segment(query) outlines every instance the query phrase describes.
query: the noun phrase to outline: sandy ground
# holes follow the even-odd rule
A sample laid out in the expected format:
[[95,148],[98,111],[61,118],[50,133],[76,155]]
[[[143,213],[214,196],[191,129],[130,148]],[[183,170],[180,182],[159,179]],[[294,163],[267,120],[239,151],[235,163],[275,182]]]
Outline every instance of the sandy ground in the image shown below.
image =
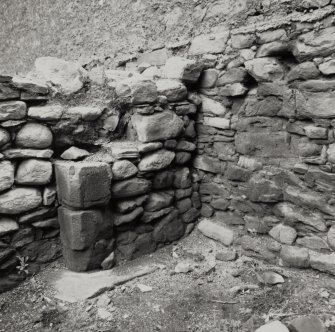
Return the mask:
[[[260,284],[257,272],[274,268],[243,256],[234,262],[215,261],[215,254],[224,249],[220,244],[206,238],[195,230],[189,237],[184,239],[176,245],[170,245],[154,253],[132,262],[127,263],[118,269],[126,269],[130,271],[149,264],[158,264],[161,268],[152,274],[134,280],[104,293],[96,298],[73,304],[54,300],[54,291],[50,285],[50,281],[58,270],[64,267],[61,261],[48,265],[42,272],[28,280],[14,290],[0,295],[0,331],[13,332],[26,331],[114,331],[145,332],[162,331],[166,332],[209,331],[216,332],[253,331],[268,320],[279,319],[286,323],[297,316],[307,314],[317,314],[327,326],[329,331],[335,331],[335,278],[313,271],[303,271],[288,269],[280,271],[286,281],[282,285],[269,286]],[[234,295],[230,288],[243,284],[259,285],[258,289],[244,291]],[[192,266],[193,271],[186,273],[174,273],[174,267],[182,261]],[[139,285],[149,286],[149,292],[141,292]]]

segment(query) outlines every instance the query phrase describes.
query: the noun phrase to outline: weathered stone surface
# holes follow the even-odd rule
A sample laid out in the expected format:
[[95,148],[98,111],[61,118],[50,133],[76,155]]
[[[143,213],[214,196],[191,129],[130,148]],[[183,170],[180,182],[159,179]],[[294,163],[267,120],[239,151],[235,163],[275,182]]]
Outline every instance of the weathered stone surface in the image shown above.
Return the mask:
[[59,226],[58,218],[56,217],[52,218],[51,218],[40,221],[35,221],[37,222],[32,223],[33,227],[38,228],[53,228],[57,229],[61,226]]
[[154,192],[149,195],[149,196],[144,207],[144,211],[152,212],[160,210],[171,205],[173,201],[173,196],[170,195],[164,192]]
[[43,195],[43,205],[48,206],[52,205],[55,202],[57,194],[56,189],[54,186],[47,186],[44,188]]
[[15,169],[13,164],[9,161],[4,160],[6,161],[0,161],[0,192],[1,192],[10,188],[14,183],[14,175]]
[[13,215],[14,214],[18,214],[23,213],[38,207],[42,202],[42,198],[41,194],[39,190],[34,188],[16,188],[11,190],[10,190],[5,193],[0,195],[0,213]]
[[307,125],[309,126],[305,126],[304,129],[306,136],[312,139],[327,139],[328,136],[328,132],[326,128],[319,127],[311,125]]
[[257,329],[255,332],[289,332],[288,328],[282,323],[280,321],[276,320],[266,324]]
[[33,79],[35,78],[25,77],[15,76],[12,78],[12,82],[16,88],[23,90],[32,94],[40,94],[44,95],[49,93],[49,89],[46,83],[41,80]]
[[10,142],[11,138],[11,137],[8,131],[2,128],[0,128],[0,148],[4,146],[5,145]]
[[284,76],[284,67],[280,64],[276,58],[268,57],[264,57],[262,58],[258,58],[251,60],[245,62],[245,66],[250,75],[254,77],[258,82],[274,81],[281,80]]
[[236,150],[240,153],[246,155],[260,157],[271,157],[275,158],[286,157],[292,157],[292,152],[290,151],[289,138],[289,134],[283,131],[272,131],[270,136],[270,133],[264,130],[264,131],[254,132],[238,132],[235,137]]
[[196,149],[196,145],[194,143],[184,140],[182,140],[177,143],[176,150],[179,151],[191,152],[195,150]]
[[146,172],[157,171],[165,168],[171,164],[175,157],[175,153],[164,149],[160,149],[162,150],[159,150],[149,154],[142,158],[142,159],[138,165],[138,169],[142,172]]
[[231,36],[232,47],[234,48],[241,49],[248,48],[252,46],[256,38],[257,37],[253,34],[246,33],[244,34],[239,34],[233,33]]
[[79,160],[84,158],[90,155],[90,153],[86,150],[78,148],[79,147],[72,146],[66,150],[61,154],[61,158],[65,160]]
[[265,203],[276,202],[282,200],[283,195],[282,188],[273,181],[265,178],[260,175],[255,175],[257,176],[252,177],[249,183],[248,197],[251,201],[256,202],[267,202]]
[[143,154],[154,151],[161,149],[163,147],[163,143],[161,142],[151,142],[149,143],[145,143],[138,146],[138,150],[140,154]]
[[201,63],[188,59],[176,56],[170,58],[167,60],[163,69],[163,74],[165,78],[171,79],[175,79],[183,81],[187,83],[196,83],[199,78],[203,67]]
[[234,250],[224,250],[226,251],[221,251],[216,254],[215,257],[216,260],[227,262],[230,261],[235,261],[237,257],[237,252]]
[[54,152],[50,149],[39,149],[41,150],[33,149],[22,149],[12,148],[14,149],[9,149],[2,151],[6,158],[11,159],[22,159],[31,158],[48,159],[52,157],[53,153]]
[[53,57],[42,57],[35,60],[35,71],[38,76],[42,79],[47,82],[51,89],[55,90],[57,92],[68,95],[74,93],[78,91],[82,88],[88,77],[88,73],[77,63],[73,62],[69,62],[64,60]]
[[5,234],[11,233],[18,230],[19,228],[19,227],[16,221],[12,219],[4,217],[0,218],[0,236],[7,235]]
[[111,187],[112,198],[113,197],[123,198],[136,196],[148,193],[150,191],[151,187],[151,182],[145,179],[141,178],[133,178],[131,179],[124,180],[122,181],[114,182]]
[[309,92],[296,92],[296,103],[297,111],[298,115],[308,118],[326,118],[330,119],[335,118],[335,110],[331,106],[335,99],[335,92],[321,92],[317,93]]
[[332,163],[335,163],[335,143],[333,143],[328,146],[327,153],[328,161]]
[[187,224],[195,222],[200,215],[200,211],[193,207],[186,212],[180,216],[180,217],[184,224],[185,223]]
[[62,207],[58,209],[59,221],[62,241],[65,246],[73,250],[83,250],[91,246],[96,240],[98,233],[102,227],[103,222],[103,217],[101,212],[97,210],[75,211]]
[[155,175],[153,179],[153,188],[156,189],[162,189],[171,188],[173,184],[174,178],[174,173],[171,171],[163,171],[156,174]]
[[104,110],[104,108],[103,107],[91,106],[74,106],[76,107],[71,107],[65,110],[63,116],[63,118],[71,118],[73,117],[78,118],[84,121],[93,121],[99,118],[102,114]]
[[157,224],[153,232],[153,238],[156,242],[161,243],[171,242],[176,240],[183,236],[184,232],[184,225],[178,218],[178,214],[176,210],[173,210],[171,213],[161,219]]
[[47,105],[45,106],[39,106],[29,107],[28,112],[28,116],[35,119],[45,121],[55,121],[59,120],[62,116],[64,111],[63,107],[59,105]]
[[335,60],[333,59],[331,59],[319,65],[319,70],[320,70],[322,74],[327,75],[331,75],[335,74]]
[[294,45],[293,49],[293,53],[296,58],[301,62],[302,61],[311,60],[316,57],[324,57],[329,55],[333,53],[335,49],[335,27],[332,26],[319,31],[312,31],[302,35],[297,39]]
[[298,268],[305,268],[309,267],[310,261],[309,263],[310,258],[309,251],[305,248],[300,248],[292,246],[288,246],[286,245],[281,248],[280,256],[284,264],[290,266]]
[[318,231],[322,232],[326,231],[327,227],[326,226],[325,221],[321,213],[314,211],[305,210],[300,207],[287,202],[283,202],[276,205],[275,209],[278,214],[285,219],[285,221],[289,223],[293,223],[300,222],[306,225],[310,226],[314,228]]
[[268,116],[270,117],[278,115],[278,114],[282,108],[283,104],[282,100],[276,97],[272,96],[265,97],[264,99],[260,99],[256,97],[252,96],[245,99],[245,101],[241,107],[240,112],[246,116],[250,117],[261,116]]
[[194,38],[192,41],[189,51],[191,54],[220,53],[224,51],[225,50],[227,41],[229,37],[229,32],[227,31],[228,32],[223,32],[211,35],[200,35]]
[[275,239],[275,240],[284,244],[292,245],[295,240],[297,236],[297,233],[295,229],[289,226],[281,224],[274,226],[271,230],[270,229],[269,235]]
[[230,127],[230,120],[225,118],[213,117],[204,117],[204,125],[206,125],[221,129],[229,129]]
[[220,242],[225,245],[229,246],[233,243],[234,239],[234,232],[229,228],[223,224],[217,223],[208,219],[202,219],[198,225],[198,227],[199,231],[206,236]]
[[233,84],[228,84],[224,86],[219,89],[219,94],[222,96],[231,97],[235,97],[244,95],[248,90],[248,89],[244,84],[240,83],[231,83]]
[[189,188],[191,185],[191,176],[190,171],[188,167],[183,167],[175,172],[174,181],[173,180],[173,185],[175,188],[182,189]]
[[201,75],[199,80],[201,89],[202,88],[210,88],[214,87],[217,81],[218,77],[218,70],[211,68],[203,71]]
[[194,158],[193,163],[193,167],[204,171],[213,173],[218,174],[222,173],[221,164],[219,160],[215,158],[210,157],[203,155],[202,155]]
[[328,246],[326,241],[321,238],[317,236],[305,236],[307,237],[298,238],[296,241],[297,244],[307,248],[310,249],[319,251],[328,250],[329,250],[329,246]]
[[144,211],[142,207],[137,207],[139,208],[135,208],[134,210],[127,214],[115,214],[113,218],[114,224],[115,226],[119,226],[125,224],[130,223],[134,221],[140,217],[143,213],[143,211]]
[[154,115],[144,116],[138,114],[132,115],[132,122],[138,135],[138,139],[142,142],[147,142],[159,140],[165,140],[179,136],[183,128],[184,124],[182,120],[172,111],[165,111],[165,112],[153,114]]
[[[324,326],[320,318],[315,315],[309,315],[307,316],[301,316],[296,318],[291,321],[290,320],[289,326],[290,330],[294,332],[324,332],[326,331]],[[315,1],[318,2],[322,2],[320,1]],[[315,5],[314,0],[313,3]]]
[[275,41],[261,45],[257,51],[256,56],[257,58],[264,57],[269,57],[278,55],[280,56],[289,52],[290,48],[289,44],[285,41]]
[[52,133],[47,126],[36,123],[29,123],[24,125],[17,134],[16,139],[16,144],[21,147],[28,148],[33,148],[42,149],[50,147],[52,143],[53,139]]
[[335,225],[331,226],[328,232],[327,237],[327,241],[330,247],[335,251]]
[[319,210],[325,213],[330,215],[335,216],[335,207],[329,204],[325,203],[324,196],[321,195],[314,191],[306,189],[301,189],[297,187],[288,186],[283,189],[284,196],[284,200],[286,200],[293,203],[303,207],[306,206],[310,208],[314,208]]
[[176,206],[179,214],[182,214],[186,212],[191,209],[192,205],[192,202],[190,198],[186,198],[181,200],[180,200],[176,202]]
[[306,62],[299,64],[292,68],[290,72],[288,73],[287,78],[288,81],[301,80],[305,80],[317,78],[319,76],[320,72],[314,63],[314,62],[309,61],[311,62]]
[[121,180],[126,179],[133,176],[137,174],[138,170],[136,166],[131,162],[127,160],[121,160],[115,162],[112,167],[113,179],[116,180]]
[[222,117],[227,113],[227,111],[226,107],[222,104],[214,100],[204,96],[201,96],[202,103],[201,108],[202,112],[206,114],[212,114],[217,116]]
[[111,179],[110,168],[108,164],[100,162],[62,162],[60,161],[55,163],[55,168],[58,198],[61,204],[75,208],[87,208],[107,204],[110,198],[110,183]]
[[21,101],[10,101],[8,102],[0,102],[0,121],[13,120],[18,120],[22,119],[26,116],[27,112],[27,108],[25,103]]
[[7,83],[0,83],[0,100],[18,99],[20,98],[20,92],[16,89],[11,86]]
[[52,166],[51,162],[42,160],[34,159],[28,159],[21,162],[18,167],[15,178],[15,182],[19,184],[28,185],[43,185],[47,184],[51,181],[52,173]]
[[330,274],[335,275],[335,253],[329,254],[324,254],[317,252],[310,251],[310,265],[312,268],[322,272],[325,272]]
[[245,81],[247,77],[248,73],[244,67],[236,67],[238,68],[233,68],[229,69],[218,77],[217,86],[222,86],[227,84],[240,83]]
[[143,205],[146,201],[148,199],[148,195],[143,195],[136,197],[137,198],[122,200],[118,200],[116,203],[116,210],[121,213],[128,213],[132,211],[136,208]]
[[156,101],[158,96],[157,91],[157,87],[155,83],[149,80],[128,79],[126,80],[118,81],[115,87],[116,95],[124,101],[124,102],[136,105],[140,104],[153,103]]
[[157,91],[159,95],[161,95],[166,96],[168,101],[171,102],[175,102],[180,101],[186,98],[187,94],[187,90],[184,84],[177,80],[169,79],[161,79],[156,81]]
[[335,88],[335,81],[333,80],[312,79],[307,81],[303,82],[298,85],[298,90],[305,92],[322,92],[333,91]]
[[154,221],[168,214],[174,210],[174,208],[172,207],[167,207],[156,211],[150,212],[148,211],[143,213],[141,220],[144,223],[149,223]]

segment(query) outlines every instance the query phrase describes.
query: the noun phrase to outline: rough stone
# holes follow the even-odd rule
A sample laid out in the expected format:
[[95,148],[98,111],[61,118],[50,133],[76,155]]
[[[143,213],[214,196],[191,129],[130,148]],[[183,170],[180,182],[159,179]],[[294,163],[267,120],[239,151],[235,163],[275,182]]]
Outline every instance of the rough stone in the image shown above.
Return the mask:
[[231,97],[235,97],[244,95],[248,90],[248,89],[244,84],[240,83],[231,83],[233,84],[228,84],[224,86],[219,89],[219,94],[222,96]]
[[131,162],[127,160],[121,160],[115,162],[112,167],[113,179],[116,180],[121,180],[129,178],[137,174],[138,170],[136,166]]
[[202,219],[198,225],[198,227],[199,231],[206,236],[220,242],[225,245],[229,246],[233,243],[234,239],[234,232],[226,226],[223,224],[217,223],[208,219]]
[[232,46],[233,48],[242,49],[251,47],[256,39],[256,36],[253,34],[232,34],[231,38]]
[[280,80],[284,77],[284,69],[282,65],[278,61],[276,58],[268,57],[264,57],[262,58],[258,58],[251,60],[245,62],[245,66],[250,75],[252,76],[259,82],[275,81]]
[[174,178],[174,173],[171,171],[164,171],[156,173],[153,179],[153,188],[156,189],[162,189],[171,188],[173,184]]
[[36,123],[29,123],[24,125],[17,134],[16,139],[16,144],[21,147],[26,148],[33,148],[42,149],[50,147],[52,143],[53,139],[52,132],[47,126]]
[[217,86],[223,86],[229,84],[245,82],[246,79],[248,74],[247,73],[246,69],[242,67],[236,67],[238,68],[233,68],[229,69],[218,77]]
[[221,53],[225,50],[227,41],[228,41],[229,36],[229,32],[227,31],[228,32],[223,32],[215,34],[209,35],[200,35],[194,38],[192,41],[189,51],[191,54],[200,55],[198,54],[212,53],[216,54],[217,53]]
[[5,100],[14,99],[19,99],[20,97],[20,92],[7,83],[0,83],[0,99],[1,101]]
[[29,107],[28,112],[28,117],[39,120],[44,121],[59,121],[62,116],[64,112],[64,110],[62,106],[58,105],[47,105],[45,106],[39,106]]
[[149,196],[145,204],[144,209],[145,211],[152,212],[160,210],[167,207],[171,205],[173,201],[173,196],[170,195],[164,192],[154,192],[149,195]]
[[314,63],[314,62],[309,61],[311,62],[305,62],[297,65],[293,67],[290,71],[287,76],[287,80],[290,82],[296,80],[307,80],[316,78],[319,76],[320,72]]
[[256,175],[250,180],[249,184],[248,197],[251,201],[256,202],[264,202],[268,203],[275,202],[282,200],[283,194],[282,189],[273,181],[269,180],[265,178],[259,177]]
[[281,224],[274,226],[271,230],[270,229],[269,235],[275,239],[277,241],[284,244],[292,245],[295,240],[297,236],[297,233],[295,229],[289,226]]
[[330,247],[334,250],[335,250],[335,225],[334,225],[332,226],[331,226],[328,232],[327,237],[327,241]]
[[222,117],[227,113],[227,110],[225,106],[219,102],[204,96],[201,96],[202,103],[201,108],[202,112],[206,114],[212,114],[217,116]]
[[230,120],[225,118],[213,117],[204,117],[204,125],[206,125],[221,129],[229,129],[230,127]]
[[6,161],[0,161],[0,192],[1,192],[10,188],[14,183],[14,175],[15,169],[13,164],[9,161],[4,160]]
[[335,27],[332,26],[319,31],[312,31],[305,34],[299,36],[299,39],[297,39],[293,47],[293,54],[300,62],[312,59],[318,57],[324,57],[329,55],[333,53],[335,49]]
[[0,128],[0,148],[1,148],[10,142],[11,138],[11,137],[8,131],[2,128]]
[[139,208],[136,208],[132,211],[130,213],[124,214],[115,214],[113,220],[114,218],[114,224],[115,226],[119,226],[125,224],[130,223],[136,220],[142,215],[144,210],[143,209],[142,207],[137,207]]
[[138,165],[138,169],[142,172],[146,172],[157,171],[165,168],[170,165],[175,157],[175,153],[167,150],[162,149],[157,151],[156,151],[147,155],[142,159]]
[[53,153],[54,152],[50,149],[39,149],[41,150],[35,149],[24,149],[12,148],[14,149],[9,149],[2,151],[6,158],[11,159],[22,159],[31,158],[48,159],[52,157]]
[[202,69],[202,64],[193,60],[188,59],[176,56],[170,58],[167,60],[163,69],[163,74],[165,78],[171,79],[175,79],[180,80],[187,83],[196,83],[200,76]]
[[194,158],[193,163],[193,167],[204,171],[217,174],[221,174],[222,173],[221,164],[216,158],[209,157],[204,155],[202,155]]
[[161,142],[151,142],[149,143],[145,143],[138,146],[138,150],[140,154],[143,154],[154,151],[161,149],[163,147],[163,143]]
[[289,327],[290,331],[295,332],[324,332],[326,331],[324,326],[320,318],[315,315],[309,315],[307,316],[301,316],[296,318],[291,321],[290,320]]
[[159,95],[161,95],[166,96],[168,101],[171,102],[175,102],[180,101],[186,98],[187,94],[187,90],[184,84],[177,80],[169,79],[161,79],[156,81],[157,91]]
[[55,168],[58,198],[60,203],[75,208],[87,208],[107,204],[110,198],[110,184],[111,180],[110,167],[108,164],[100,162],[75,162],[59,161],[55,163]]
[[88,78],[88,74],[79,64],[74,62],[70,62],[60,59],[53,57],[42,57],[35,60],[35,71],[38,76],[42,79],[47,82],[51,89],[55,90],[57,92],[67,95],[77,92],[81,89]]
[[322,254],[322,253],[310,251],[310,265],[312,268],[322,272],[325,272],[330,274],[335,275],[335,253],[327,254]]
[[189,188],[191,185],[191,176],[190,171],[188,167],[183,167],[175,172],[174,177],[173,185],[175,188],[182,189]]
[[183,128],[184,123],[174,112],[170,111],[165,111],[165,112],[153,114],[154,115],[144,116],[138,114],[132,115],[132,122],[137,132],[138,138],[141,142],[148,142],[160,140],[165,140],[179,136]]
[[164,217],[159,221],[157,223],[153,232],[153,238],[156,242],[161,243],[165,243],[174,241],[178,239],[183,236],[184,232],[184,225],[178,218],[178,214],[176,210],[173,210],[173,211]]
[[148,195],[143,195],[132,199],[120,200],[119,199],[116,203],[116,207],[117,211],[123,213],[127,213],[133,211],[135,208],[140,206],[145,203],[148,198]]
[[133,179],[129,179],[113,183],[111,187],[111,189],[112,197],[123,198],[132,197],[148,193],[150,191],[151,187],[151,182],[145,179],[139,178],[131,178]]
[[149,80],[127,79],[126,80],[118,81],[115,87],[116,95],[124,101],[124,102],[136,105],[141,104],[152,103],[156,102],[158,96],[157,91],[157,87],[155,83]]
[[320,251],[327,250],[329,250],[329,246],[328,246],[326,241],[321,238],[317,236],[315,236],[311,235],[313,236],[308,236],[300,238],[297,239],[296,242],[298,245],[305,247],[309,249]]
[[331,75],[335,74],[335,60],[333,59],[331,59],[319,65],[319,70],[320,70],[322,74],[327,75]]
[[200,211],[195,208],[192,208],[180,216],[181,220],[185,223],[187,224],[195,222],[200,215]]
[[43,185],[47,184],[51,181],[52,173],[52,166],[51,162],[42,160],[34,159],[28,159],[21,162],[18,167],[15,178],[15,182],[19,184],[26,185]]
[[27,112],[27,108],[25,103],[21,101],[9,101],[7,102],[0,102],[0,121],[13,120],[18,120],[22,119],[26,116]]
[[46,83],[41,80],[34,79],[30,77],[25,77],[15,76],[12,78],[12,82],[16,88],[20,89],[32,94],[40,94],[44,95],[49,93],[49,89]]
[[266,324],[257,329],[255,332],[289,332],[288,328],[282,323],[280,321],[276,320]]
[[310,264],[310,258],[309,251],[305,248],[299,248],[297,247],[284,245],[281,250],[280,255],[281,258],[285,265],[298,268],[308,268]]
[[5,235],[13,232],[18,230],[19,228],[19,227],[16,221],[12,219],[4,217],[0,218],[0,236],[4,236]]
[[234,250],[224,250],[226,251],[221,251],[216,254],[215,257],[216,260],[227,262],[230,261],[235,261],[237,257],[237,252]]
[[53,228],[57,229],[61,226],[59,226],[58,218],[56,217],[52,218],[46,219],[45,220],[39,221],[32,223],[33,227],[38,228]]
[[90,153],[86,150],[78,148],[78,147],[73,146],[61,153],[61,158],[65,160],[79,160],[84,158],[90,155]]
[[23,213],[38,207],[42,202],[42,198],[41,194],[39,190],[35,188],[16,188],[11,190],[10,190],[5,193],[0,195],[0,213],[13,215]]
[[215,86],[218,78],[218,71],[215,69],[211,68],[203,71],[200,77],[199,82],[201,88],[211,88]]

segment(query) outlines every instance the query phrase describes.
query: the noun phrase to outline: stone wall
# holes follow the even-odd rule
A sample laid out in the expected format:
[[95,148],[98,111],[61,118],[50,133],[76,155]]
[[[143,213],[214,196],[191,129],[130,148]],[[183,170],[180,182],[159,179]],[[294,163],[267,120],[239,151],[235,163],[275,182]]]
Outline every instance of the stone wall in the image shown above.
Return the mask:
[[[333,5],[321,1],[316,10],[311,4],[308,12],[294,12],[279,20],[254,24],[240,28],[217,29],[209,34],[201,34],[174,49],[175,56],[168,57],[166,51],[156,50],[123,60],[116,71],[98,62],[84,68],[78,64],[48,57],[36,59],[34,70],[25,78],[0,75],[1,157],[0,192],[1,269],[6,274],[5,283],[15,282],[18,278],[12,274],[18,262],[16,256],[29,256],[31,269],[35,262],[47,262],[59,256],[59,224],[65,262],[73,270],[81,271],[100,267],[109,268],[122,259],[131,259],[150,252],[189,233],[200,214],[203,218],[200,231],[227,244],[241,245],[242,253],[276,263],[299,267],[311,267],[335,275],[334,256],[334,162],[334,74],[335,33]],[[57,184],[58,200],[55,191],[55,174]],[[59,204],[58,220],[54,217]]]
[[75,271],[84,271],[99,268],[109,269],[120,260],[131,259],[153,251],[165,244],[173,242],[191,231],[200,213],[201,204],[198,193],[198,179],[191,177],[190,166],[196,146],[195,119],[197,105],[187,100],[188,92],[186,85],[197,82],[203,67],[195,61],[178,58],[171,59],[175,62],[174,72],[167,71],[168,78],[153,81],[133,72],[120,71],[98,72],[88,72],[77,64],[54,58],[37,58],[33,72],[28,78],[1,76],[0,91],[1,144],[0,201],[1,277],[1,290],[9,288],[29,274],[36,272],[40,264],[49,262],[61,256],[62,248],[66,266]]

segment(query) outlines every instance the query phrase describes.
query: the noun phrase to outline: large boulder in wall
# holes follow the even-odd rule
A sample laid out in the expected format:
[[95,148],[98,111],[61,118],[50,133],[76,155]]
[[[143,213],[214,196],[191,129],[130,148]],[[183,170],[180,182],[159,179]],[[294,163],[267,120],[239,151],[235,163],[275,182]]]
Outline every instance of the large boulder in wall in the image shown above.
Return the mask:
[[88,79],[88,74],[86,70],[76,62],[65,61],[65,60],[54,57],[42,57],[36,59],[35,64],[35,73],[37,77],[46,81],[49,86],[54,90],[63,94],[68,95],[76,92],[80,90]]
[[183,129],[184,122],[173,112],[171,111],[164,111],[164,112],[151,115],[145,116],[138,114],[132,115],[132,123],[137,133],[139,141],[144,142],[148,142],[161,140],[165,140],[176,137],[180,134]]

